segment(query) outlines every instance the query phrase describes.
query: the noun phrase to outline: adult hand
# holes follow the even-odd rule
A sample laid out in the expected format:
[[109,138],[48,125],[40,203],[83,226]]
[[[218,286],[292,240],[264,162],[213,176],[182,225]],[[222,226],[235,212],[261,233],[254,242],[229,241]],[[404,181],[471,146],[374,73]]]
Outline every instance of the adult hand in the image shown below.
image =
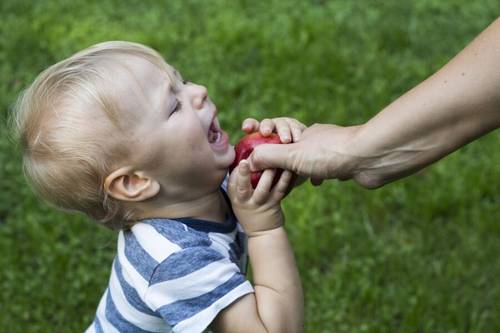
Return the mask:
[[297,143],[276,146],[264,145],[257,147],[249,159],[252,171],[269,168],[282,168],[292,170],[300,175],[318,179],[336,178],[343,180],[352,178],[361,185],[368,188],[375,188],[411,174],[442,158],[453,151],[500,126],[500,22],[498,18],[461,52],[440,70],[393,102],[362,126],[342,127],[331,125],[315,125],[305,130]]
[[252,171],[274,168],[278,168],[290,170],[301,176],[310,177],[313,184],[317,185],[324,179],[336,178],[342,180],[352,178],[356,159],[356,157],[351,150],[359,126],[344,127],[333,125],[315,124],[304,131],[297,142],[284,145],[276,145],[270,144],[257,146],[248,159]]

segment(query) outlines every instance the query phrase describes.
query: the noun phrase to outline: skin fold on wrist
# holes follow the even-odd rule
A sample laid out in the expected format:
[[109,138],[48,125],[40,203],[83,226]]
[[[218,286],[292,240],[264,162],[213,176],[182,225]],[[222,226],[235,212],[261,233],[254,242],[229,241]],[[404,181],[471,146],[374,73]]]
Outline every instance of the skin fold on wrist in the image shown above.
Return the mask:
[[282,223],[279,225],[277,225],[271,228],[263,230],[247,231],[246,232],[248,238],[254,238],[266,236],[271,235],[271,234],[279,229],[284,227],[284,224]]

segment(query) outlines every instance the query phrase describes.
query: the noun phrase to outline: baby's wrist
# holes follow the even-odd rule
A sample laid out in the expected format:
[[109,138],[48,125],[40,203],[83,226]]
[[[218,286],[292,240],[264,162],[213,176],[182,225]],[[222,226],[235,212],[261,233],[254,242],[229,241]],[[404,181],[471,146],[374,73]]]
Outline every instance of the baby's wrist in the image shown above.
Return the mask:
[[265,237],[272,237],[277,233],[281,231],[284,227],[283,223],[279,225],[277,225],[268,229],[262,230],[252,230],[246,231],[245,229],[245,235],[246,233],[248,240],[253,239]]
[[284,220],[283,215],[281,209],[274,211],[268,211],[264,213],[256,213],[253,211],[248,214],[240,214],[236,213],[240,223],[248,236],[257,235],[276,229],[284,225]]

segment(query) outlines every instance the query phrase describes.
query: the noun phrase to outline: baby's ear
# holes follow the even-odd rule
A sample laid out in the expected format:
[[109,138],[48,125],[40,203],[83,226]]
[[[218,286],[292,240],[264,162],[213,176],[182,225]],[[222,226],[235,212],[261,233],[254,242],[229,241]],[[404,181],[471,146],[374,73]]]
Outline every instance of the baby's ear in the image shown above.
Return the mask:
[[106,178],[104,182],[104,189],[107,194],[116,199],[124,201],[142,201],[153,197],[160,191],[160,186],[158,182],[141,171],[136,171],[129,167],[123,167],[114,171],[109,175]]

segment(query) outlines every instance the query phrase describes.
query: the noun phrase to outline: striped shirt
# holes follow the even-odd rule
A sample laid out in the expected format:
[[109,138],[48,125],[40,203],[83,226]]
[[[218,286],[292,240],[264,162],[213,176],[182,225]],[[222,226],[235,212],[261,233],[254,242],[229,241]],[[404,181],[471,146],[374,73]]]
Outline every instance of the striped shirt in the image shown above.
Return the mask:
[[246,257],[245,235],[232,213],[225,223],[219,223],[194,219],[150,219],[139,222],[128,231],[120,231],[118,239],[118,252],[113,263],[109,285],[100,301],[94,321],[85,333],[103,332],[201,332],[207,328],[219,312],[245,294],[254,292],[250,282],[245,279]]

